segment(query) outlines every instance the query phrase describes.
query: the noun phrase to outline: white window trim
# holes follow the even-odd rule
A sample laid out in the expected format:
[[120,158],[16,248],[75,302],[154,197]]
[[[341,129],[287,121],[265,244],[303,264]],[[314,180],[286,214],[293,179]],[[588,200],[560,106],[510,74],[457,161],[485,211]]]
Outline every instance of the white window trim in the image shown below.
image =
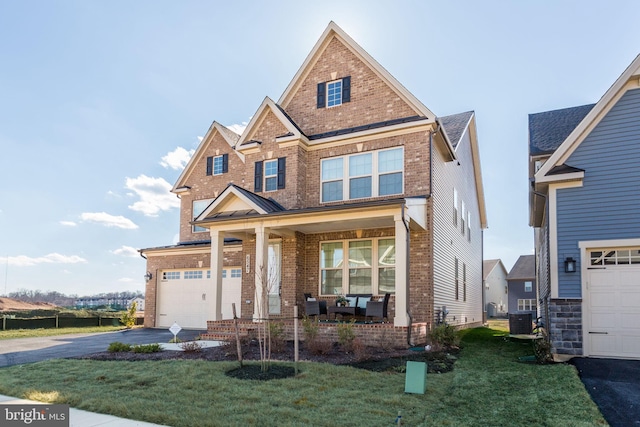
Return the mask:
[[[332,108],[340,106],[343,104],[343,93],[342,95],[343,87],[343,79],[336,79],[338,80],[333,80],[325,83],[325,100],[326,100],[325,104],[326,108]],[[336,83],[340,83],[340,90],[338,91],[339,95],[339,103],[333,104],[334,105],[329,105],[329,86],[333,84],[338,84]]]
[[[277,191],[278,189],[278,182],[277,184],[278,178],[278,159],[273,159],[269,160],[265,160],[263,164],[263,186],[264,192],[270,192]],[[269,175],[267,175],[267,164],[269,163],[275,163],[276,165],[276,170],[275,174]],[[276,184],[274,189],[270,190],[267,189],[267,178],[275,178],[275,180]]]
[[[319,254],[319,275],[318,294],[322,296],[329,296],[334,294],[322,294],[322,270],[342,270],[342,294],[349,294],[349,270],[353,268],[363,268],[361,267],[349,267],[348,256],[350,242],[365,241],[372,241],[372,250],[371,281],[372,295],[381,295],[379,292],[379,272],[380,268],[393,268],[390,265],[384,266],[380,266],[379,261],[379,241],[384,240],[395,239],[395,236],[384,236],[384,237],[353,239],[320,241],[318,246]],[[343,257],[343,262],[341,268],[322,268],[322,245],[329,243],[342,243]],[[397,263],[393,267],[397,270]],[[393,293],[395,294],[395,289]]]
[[534,299],[529,299],[523,298],[525,299],[518,299],[517,302],[518,307],[518,311],[537,311],[537,301]]
[[[224,156],[220,155],[218,156],[214,156],[212,162],[212,174],[213,176],[222,175],[223,173],[223,157]],[[218,160],[220,160],[220,170],[217,174],[216,172],[216,160],[220,159]]]
[[453,224],[457,227],[458,223],[458,211],[459,213],[458,204],[459,198],[457,189],[455,187],[453,190],[453,212],[454,216],[453,220]]
[[530,281],[525,281],[524,284],[524,292],[533,292],[533,283]]
[[[349,155],[332,157],[321,159],[320,170],[320,203],[333,203],[341,201],[358,200],[381,197],[387,197],[404,194],[405,179],[404,160],[404,147],[391,147],[384,149],[355,153]],[[400,149],[402,153],[402,169],[381,173],[378,171],[379,165],[379,153],[393,150]],[[349,176],[349,158],[364,154],[372,154],[371,174],[354,176]],[[401,192],[379,196],[379,180],[380,176],[392,174],[394,173],[401,173],[402,177]],[[349,198],[349,192],[350,187],[349,184],[351,178],[359,178],[371,176],[371,195],[366,197],[356,198]],[[322,180],[322,162],[329,160],[334,160],[342,157],[343,161],[342,163],[343,171],[342,178]],[[323,183],[342,181],[342,199],[323,202]]]

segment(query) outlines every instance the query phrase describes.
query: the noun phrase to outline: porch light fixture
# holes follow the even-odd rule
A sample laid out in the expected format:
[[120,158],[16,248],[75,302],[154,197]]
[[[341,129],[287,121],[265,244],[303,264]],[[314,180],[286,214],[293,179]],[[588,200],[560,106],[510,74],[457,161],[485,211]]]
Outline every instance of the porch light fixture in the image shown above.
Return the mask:
[[566,273],[575,273],[576,271],[576,260],[575,260],[571,257],[567,257],[564,262],[565,270]]
[[151,280],[152,278],[153,277],[151,272],[147,271],[147,272],[144,276],[144,277],[146,281],[147,282]]

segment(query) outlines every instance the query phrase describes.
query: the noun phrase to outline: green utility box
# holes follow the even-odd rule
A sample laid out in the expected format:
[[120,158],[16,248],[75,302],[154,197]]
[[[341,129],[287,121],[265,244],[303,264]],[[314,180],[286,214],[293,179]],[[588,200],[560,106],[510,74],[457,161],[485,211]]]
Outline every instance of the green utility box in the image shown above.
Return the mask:
[[405,393],[424,394],[426,390],[426,383],[427,363],[423,362],[407,361],[405,383]]

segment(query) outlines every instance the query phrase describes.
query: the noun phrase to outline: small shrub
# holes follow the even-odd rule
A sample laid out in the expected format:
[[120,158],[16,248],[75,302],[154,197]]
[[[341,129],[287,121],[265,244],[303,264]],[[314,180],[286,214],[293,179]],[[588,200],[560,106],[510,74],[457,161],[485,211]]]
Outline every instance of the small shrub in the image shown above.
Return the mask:
[[155,343],[154,344],[138,345],[133,346],[133,352],[136,353],[152,353],[159,352],[162,350],[159,344]]
[[313,319],[305,315],[302,320],[303,329],[304,331],[305,341],[313,341],[317,337],[319,330],[318,319]]
[[369,358],[369,353],[365,344],[359,339],[357,338],[353,340],[352,345],[352,350],[356,361],[361,361],[365,360]]
[[445,348],[457,346],[459,343],[459,337],[456,329],[454,326],[446,324],[440,324],[433,329],[430,334],[431,343],[438,347],[445,347]]
[[177,336],[175,337],[170,339],[169,342],[170,343],[181,343],[182,341],[181,339],[177,338]]
[[127,328],[133,328],[134,325],[135,327],[136,317],[137,303],[133,301],[130,308],[121,315],[120,320]]
[[201,352],[202,348],[201,344],[195,341],[191,341],[180,344],[180,346],[186,354],[187,353],[197,353]]
[[282,322],[269,322],[269,328],[271,343],[271,351],[278,353],[282,353],[286,348],[286,342],[284,334],[284,326]]
[[127,344],[119,342],[113,342],[109,344],[108,351],[112,353],[119,352],[128,352],[132,350],[132,346],[129,344]]
[[337,324],[338,343],[342,346],[345,351],[352,351],[353,347],[353,342],[355,338],[355,334],[353,329],[353,325],[356,320],[353,320],[349,322],[341,322]]

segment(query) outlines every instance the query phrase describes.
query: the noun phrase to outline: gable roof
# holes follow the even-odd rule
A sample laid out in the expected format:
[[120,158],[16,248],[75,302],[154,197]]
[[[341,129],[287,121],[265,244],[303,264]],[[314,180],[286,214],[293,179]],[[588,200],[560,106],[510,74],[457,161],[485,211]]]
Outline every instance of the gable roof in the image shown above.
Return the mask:
[[354,54],[359,59],[364,63],[380,78],[408,105],[419,115],[431,119],[435,119],[435,115],[374,59],[335,23],[331,21],[283,93],[277,103],[285,109],[295,94],[299,86],[313,67],[332,39],[336,38]]
[[179,191],[179,189],[184,188],[186,179],[194,169],[195,165],[202,155],[202,154],[208,146],[216,133],[220,134],[233,150],[240,159],[244,162],[244,155],[235,151],[235,146],[240,136],[216,121],[214,121],[211,125],[209,129],[175,183],[171,191],[174,192]]
[[441,117],[439,118],[450,142],[454,149],[455,149],[475,112],[472,111]]
[[[258,214],[266,214],[285,211],[286,209],[272,199],[267,199],[241,187],[231,183],[225,189],[220,195],[214,199],[211,203],[194,221],[197,222],[206,219],[225,217],[234,217]],[[237,209],[237,204],[234,209],[228,210],[223,210],[222,207],[229,201],[238,200],[244,209]]]
[[282,137],[291,137],[297,139],[301,139],[308,143],[308,139],[300,129],[284,111],[281,107],[277,105],[274,101],[267,96],[263,101],[255,113],[239,138],[237,145],[237,148],[241,151],[244,149],[258,145],[262,143],[262,141],[250,140],[249,137],[252,133],[260,124],[268,112],[272,112],[284,126],[287,130],[287,133]]
[[533,156],[553,153],[584,118],[593,108],[596,104],[585,105],[532,114],[529,115],[529,154]]
[[507,276],[507,280],[534,280],[536,276],[535,271],[535,255],[522,255],[516,262]]
[[602,97],[585,116],[553,153],[547,162],[536,172],[535,176],[536,180],[541,179],[547,175],[549,171],[558,166],[562,165],[588,135],[591,131],[624,94],[628,90],[632,88],[637,89],[640,82],[640,55],[638,55]]
[[501,259],[494,259],[490,260],[483,260],[483,281],[487,279],[487,278],[499,264],[506,276],[507,271],[502,262]]

